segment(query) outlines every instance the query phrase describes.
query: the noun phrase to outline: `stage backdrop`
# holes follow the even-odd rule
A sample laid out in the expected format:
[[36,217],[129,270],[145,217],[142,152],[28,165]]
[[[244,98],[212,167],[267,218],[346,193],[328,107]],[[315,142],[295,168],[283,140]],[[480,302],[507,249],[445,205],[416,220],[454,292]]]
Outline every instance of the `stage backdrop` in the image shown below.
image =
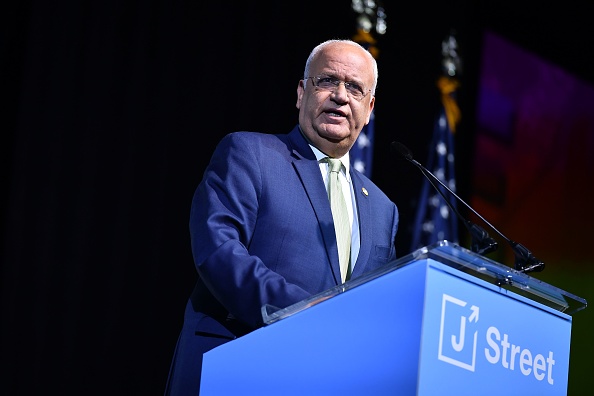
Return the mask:
[[[594,198],[594,87],[557,66],[491,32],[487,32],[484,37],[482,61],[478,92],[471,203],[473,207],[507,237],[526,246],[536,257],[545,262],[545,271],[533,275],[538,278],[585,298],[590,302],[594,299],[594,251],[592,247],[594,216],[592,205]],[[594,345],[588,339],[594,331],[594,310],[588,308],[574,316],[569,386],[570,394],[575,394],[594,385],[590,371]],[[492,257],[513,266],[514,254],[503,241]],[[492,236],[497,237],[496,233],[488,230]]]

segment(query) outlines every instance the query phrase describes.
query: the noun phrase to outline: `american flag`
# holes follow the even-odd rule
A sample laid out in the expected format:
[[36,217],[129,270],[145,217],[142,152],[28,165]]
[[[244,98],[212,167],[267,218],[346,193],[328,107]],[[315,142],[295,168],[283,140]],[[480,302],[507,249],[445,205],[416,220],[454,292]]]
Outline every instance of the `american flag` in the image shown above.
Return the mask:
[[350,157],[352,166],[371,179],[373,154],[374,132],[374,112],[371,113],[370,122],[362,130],[356,142],[350,151]]
[[[442,104],[434,125],[433,137],[429,149],[429,154],[426,167],[438,178],[453,191],[456,192],[454,153],[454,135],[455,125],[459,117],[459,113],[452,94],[457,86],[456,81],[443,76],[437,84],[442,91]],[[455,212],[451,210],[439,192],[425,178],[417,205],[417,209],[412,236],[411,251],[445,239],[451,242],[458,243],[458,219]],[[453,208],[457,208],[457,199],[444,189],[438,182],[433,183],[441,190],[448,199]]]

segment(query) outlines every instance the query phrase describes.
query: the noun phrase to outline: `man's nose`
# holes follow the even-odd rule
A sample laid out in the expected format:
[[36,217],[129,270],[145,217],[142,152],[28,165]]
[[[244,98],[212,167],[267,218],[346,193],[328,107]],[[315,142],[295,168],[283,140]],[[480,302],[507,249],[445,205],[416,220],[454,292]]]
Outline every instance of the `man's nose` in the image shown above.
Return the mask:
[[340,81],[333,91],[334,96],[341,99],[346,100],[347,97],[348,99],[348,90],[347,90],[344,82]]

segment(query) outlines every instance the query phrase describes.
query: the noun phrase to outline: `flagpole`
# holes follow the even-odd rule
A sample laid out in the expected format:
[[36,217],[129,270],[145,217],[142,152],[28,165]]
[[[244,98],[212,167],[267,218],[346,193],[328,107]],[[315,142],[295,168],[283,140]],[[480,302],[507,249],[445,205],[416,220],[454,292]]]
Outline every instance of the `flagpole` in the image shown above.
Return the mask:
[[[356,34],[351,38],[368,50],[376,60],[379,55],[379,51],[374,33],[381,35],[385,34],[387,28],[385,11],[380,1],[371,1],[353,0],[351,6],[353,10],[358,14]],[[372,176],[373,154],[375,136],[375,112],[372,111],[369,123],[363,127],[356,142],[350,152],[351,163],[354,168],[369,178]]]
[[[456,191],[455,162],[455,134],[457,125],[461,118],[461,113],[456,100],[456,92],[460,85],[457,78],[461,70],[461,61],[458,55],[458,45],[453,31],[446,38],[442,43],[442,74],[437,81],[437,86],[441,94],[441,101],[438,113],[434,125],[432,139],[430,143],[427,167],[433,173],[454,192]],[[411,251],[444,240],[456,243],[459,243],[458,218],[450,208],[457,208],[457,202],[454,196],[449,196],[449,206],[442,195],[431,186],[428,180],[424,180],[419,196],[411,241]],[[448,196],[447,192],[443,193]]]

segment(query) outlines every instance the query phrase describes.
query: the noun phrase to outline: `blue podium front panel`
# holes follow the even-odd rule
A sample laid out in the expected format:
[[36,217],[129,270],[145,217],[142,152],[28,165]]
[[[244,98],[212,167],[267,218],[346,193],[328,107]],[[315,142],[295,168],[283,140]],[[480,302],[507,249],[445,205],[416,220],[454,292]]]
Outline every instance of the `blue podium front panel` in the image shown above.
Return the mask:
[[217,395],[363,395],[540,395],[565,395],[567,387],[571,323],[571,316],[429,258],[422,258],[377,274],[369,279],[343,285],[344,290],[313,298],[313,303],[297,304],[282,311],[291,312],[267,326],[207,352],[204,356],[200,396]]
[[540,395],[565,395],[567,390],[571,325],[571,317],[458,271],[432,260],[428,260],[428,265],[421,349],[418,395]]
[[204,357],[200,395],[281,395],[286,396],[347,395],[395,395],[414,395],[416,391],[419,362],[419,351],[423,306],[425,266],[407,266],[308,308],[291,316],[207,352]]

